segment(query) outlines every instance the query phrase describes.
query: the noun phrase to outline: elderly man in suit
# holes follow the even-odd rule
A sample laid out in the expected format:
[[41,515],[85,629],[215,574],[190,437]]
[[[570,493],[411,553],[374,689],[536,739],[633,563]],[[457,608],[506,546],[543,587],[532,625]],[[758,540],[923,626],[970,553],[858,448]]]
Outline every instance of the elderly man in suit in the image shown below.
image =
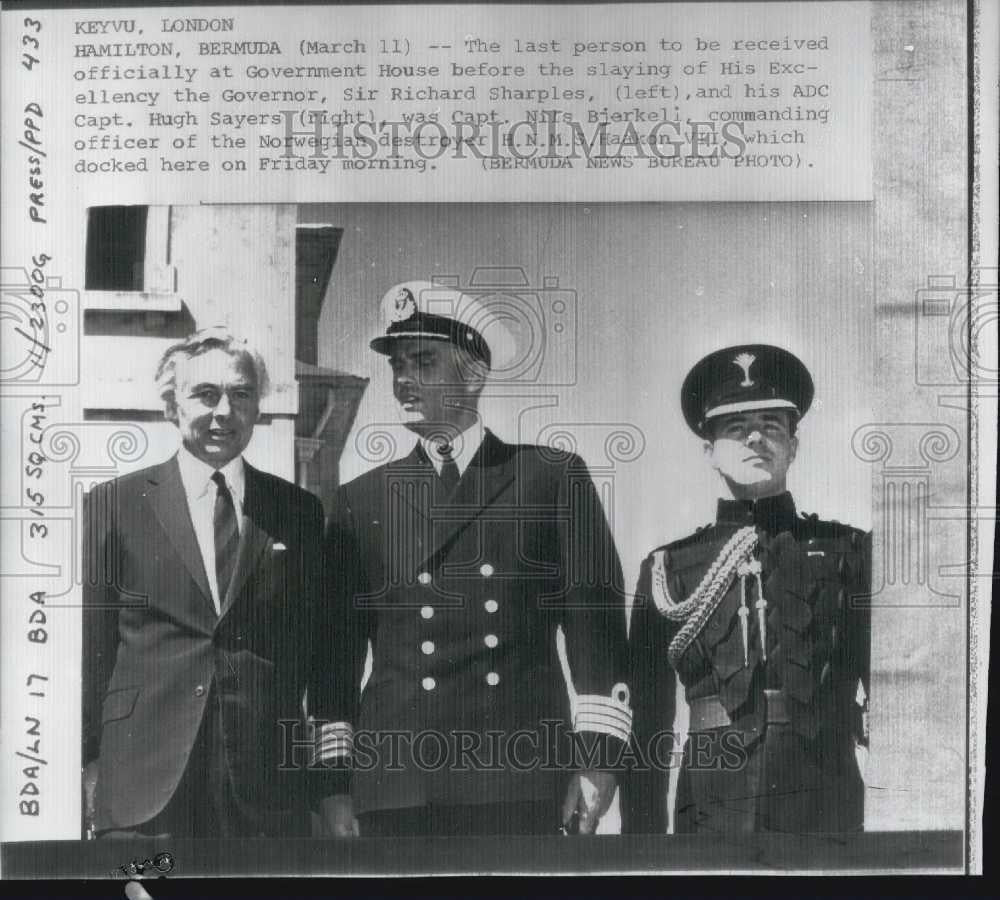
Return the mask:
[[[334,662],[339,706],[356,697],[367,645],[372,647],[372,670],[360,701],[351,792],[362,836],[554,833],[563,826],[592,833],[614,797],[616,756],[628,739],[631,715],[624,681],[625,611],[619,562],[600,501],[583,460],[573,454],[535,445],[505,443],[482,425],[478,403],[502,334],[497,317],[478,299],[426,282],[410,282],[389,290],[381,306],[389,327],[370,343],[392,366],[394,394],[404,425],[419,438],[410,454],[373,470],[341,488],[328,534],[329,563],[342,575],[336,582],[338,604],[352,616],[351,647]],[[556,632],[562,626],[567,658],[557,656]]]
[[[234,837],[308,834],[308,803],[346,788],[343,775],[334,767],[312,767],[300,749],[309,739],[303,709],[304,694],[315,681],[314,647],[328,653],[334,641],[333,621],[323,597],[322,508],[317,498],[280,478],[254,469],[244,459],[268,382],[263,360],[244,341],[212,328],[167,349],[156,373],[167,416],[180,430],[182,448],[168,461],[97,486],[88,497],[85,534],[84,635],[84,759],[88,817],[98,836]],[[319,707],[319,691],[309,711],[324,720],[339,720],[339,710]]]

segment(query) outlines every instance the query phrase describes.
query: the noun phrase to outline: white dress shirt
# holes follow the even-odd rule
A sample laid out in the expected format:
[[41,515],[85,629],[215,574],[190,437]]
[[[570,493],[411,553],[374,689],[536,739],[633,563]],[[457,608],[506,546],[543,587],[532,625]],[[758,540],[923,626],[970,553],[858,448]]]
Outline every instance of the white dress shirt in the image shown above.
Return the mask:
[[[465,471],[481,445],[483,439],[484,429],[481,423],[477,422],[449,442],[452,449],[451,457],[455,462],[458,468],[460,476],[464,475]],[[443,443],[441,439],[430,441],[421,436],[420,441],[426,454],[431,461],[436,471],[440,475],[443,463],[438,447]]]
[[[218,492],[218,488],[212,477],[216,469],[198,459],[182,446],[178,454],[178,464],[191,518],[217,615],[221,612],[221,599],[219,594],[215,554],[214,510]],[[232,496],[236,513],[237,526],[241,534],[243,529],[243,504],[245,492],[245,471],[242,457],[238,456],[223,467],[221,471]]]

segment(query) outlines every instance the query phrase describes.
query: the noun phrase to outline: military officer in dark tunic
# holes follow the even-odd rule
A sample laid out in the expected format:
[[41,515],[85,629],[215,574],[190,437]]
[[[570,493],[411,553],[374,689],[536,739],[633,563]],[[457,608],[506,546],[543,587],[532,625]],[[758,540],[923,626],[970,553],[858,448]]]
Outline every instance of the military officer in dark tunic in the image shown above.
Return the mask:
[[[411,453],[367,473],[340,489],[327,537],[335,601],[350,610],[349,654],[336,653],[331,690],[357,695],[367,644],[371,644],[372,670],[360,701],[352,777],[353,808],[362,836],[556,833],[563,822],[592,833],[613,798],[616,781],[612,768],[629,735],[631,714],[625,681],[626,613],[619,562],[599,498],[583,461],[577,455],[535,445],[505,443],[484,426],[479,415],[480,395],[506,335],[500,321],[479,299],[429,283],[410,282],[389,290],[381,306],[389,327],[370,346],[389,360],[399,415],[418,439]],[[568,673],[557,653],[557,626],[564,632]]]
[[[642,564],[631,621],[630,662],[637,762],[627,781],[623,813],[625,831],[665,833],[667,826],[667,785],[669,760],[681,761],[674,820],[676,833],[789,832],[842,832],[862,829],[864,791],[854,750],[866,740],[862,719],[869,688],[869,536],[853,527],[797,512],[785,478],[798,450],[797,423],[810,407],[814,388],[809,372],[794,355],[776,346],[752,345],[726,348],[706,357],[691,370],[682,387],[682,408],[687,423],[704,442],[706,457],[720,475],[730,496],[719,500],[716,522],[685,538],[655,549]],[[685,747],[670,747],[677,676],[691,713]]]

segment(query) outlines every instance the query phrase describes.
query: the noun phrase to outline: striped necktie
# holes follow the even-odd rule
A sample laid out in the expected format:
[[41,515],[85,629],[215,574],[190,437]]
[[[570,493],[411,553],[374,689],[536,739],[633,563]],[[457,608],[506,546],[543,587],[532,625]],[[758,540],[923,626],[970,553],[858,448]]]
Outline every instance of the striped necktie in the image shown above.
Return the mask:
[[224,601],[234,572],[239,542],[239,534],[237,518],[233,496],[221,471],[215,471],[211,477],[217,486],[217,493],[213,516],[216,572],[217,578],[219,612]]

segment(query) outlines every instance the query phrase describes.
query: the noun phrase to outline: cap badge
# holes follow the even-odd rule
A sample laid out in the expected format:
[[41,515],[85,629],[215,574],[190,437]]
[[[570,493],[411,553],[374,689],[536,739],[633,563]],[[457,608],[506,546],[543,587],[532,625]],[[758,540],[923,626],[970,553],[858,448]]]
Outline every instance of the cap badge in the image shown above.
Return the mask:
[[394,307],[390,315],[392,322],[399,322],[404,321],[414,315],[416,311],[416,302],[412,293],[409,289],[404,287],[399,290],[394,300]]
[[734,358],[733,363],[741,368],[744,374],[744,379],[739,386],[744,387],[750,387],[754,386],[754,381],[750,379],[750,368],[756,360],[755,355],[748,353],[741,353]]

